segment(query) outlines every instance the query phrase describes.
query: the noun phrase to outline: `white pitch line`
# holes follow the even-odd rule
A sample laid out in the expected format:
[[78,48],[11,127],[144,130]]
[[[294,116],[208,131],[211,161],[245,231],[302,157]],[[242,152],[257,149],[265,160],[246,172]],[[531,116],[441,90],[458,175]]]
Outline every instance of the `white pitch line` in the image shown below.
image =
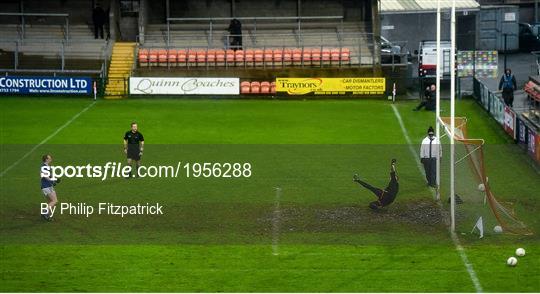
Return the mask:
[[281,188],[277,187],[275,189],[275,198],[273,215],[272,220],[272,254],[277,256],[278,254],[279,256],[279,230],[281,214],[280,208]]
[[41,146],[43,145],[69,125],[75,120],[82,114],[92,107],[92,106],[96,104],[96,101],[92,102],[92,103],[75,115],[69,120],[57,129],[51,134],[40,142],[40,143],[36,145],[19,159],[12,164],[3,171],[0,173],[0,177],[2,177],[9,171],[16,166]]
[[[465,250],[461,244],[458,237],[454,232],[450,232],[452,240],[455,246],[456,250],[459,254],[466,269],[475,288],[477,293],[483,292],[482,287],[476,273],[465,252]],[[404,124],[401,116],[396,106],[392,104],[392,108],[395,115],[400,125],[403,134],[406,140],[412,155],[416,162],[418,168],[422,175],[426,176],[422,166],[416,152],[412,146],[412,142],[409,136],[406,128]]]

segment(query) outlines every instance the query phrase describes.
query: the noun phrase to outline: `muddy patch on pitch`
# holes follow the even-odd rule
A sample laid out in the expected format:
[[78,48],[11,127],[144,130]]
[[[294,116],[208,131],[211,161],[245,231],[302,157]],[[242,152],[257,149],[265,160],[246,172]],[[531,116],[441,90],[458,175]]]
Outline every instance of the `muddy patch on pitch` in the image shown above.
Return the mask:
[[386,225],[399,224],[407,224],[432,227],[444,224],[444,213],[436,203],[431,201],[409,201],[411,202],[401,203],[376,211],[374,211],[367,207],[358,205],[348,206],[334,206],[330,207],[310,206],[289,206],[285,205],[280,208],[279,213],[273,213],[262,218],[258,221],[269,222],[279,222],[282,230],[287,231],[335,232],[350,231],[348,232],[362,231],[368,228],[375,228]]

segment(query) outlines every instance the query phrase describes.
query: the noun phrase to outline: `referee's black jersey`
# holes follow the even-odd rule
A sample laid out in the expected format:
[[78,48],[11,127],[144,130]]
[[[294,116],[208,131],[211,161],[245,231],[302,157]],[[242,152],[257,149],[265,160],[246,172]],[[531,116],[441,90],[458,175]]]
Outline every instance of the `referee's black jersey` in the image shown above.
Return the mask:
[[143,133],[138,132],[138,131],[134,133],[131,131],[127,131],[124,137],[124,140],[126,140],[128,144],[128,146],[139,146],[140,142],[144,142],[144,138],[142,134]]

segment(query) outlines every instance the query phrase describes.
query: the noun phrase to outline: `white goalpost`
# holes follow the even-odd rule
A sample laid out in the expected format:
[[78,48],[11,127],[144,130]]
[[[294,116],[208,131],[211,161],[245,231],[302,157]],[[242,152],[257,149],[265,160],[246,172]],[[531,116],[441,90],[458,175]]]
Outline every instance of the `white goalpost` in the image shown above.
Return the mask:
[[[450,37],[451,41],[450,56],[450,111],[449,116],[441,117],[441,101],[440,82],[442,77],[441,46],[441,0],[437,0],[436,26],[437,24],[436,47],[437,60],[436,69],[436,116],[435,121],[437,138],[441,139],[447,135],[450,146],[448,167],[445,166],[444,178],[448,180],[448,190],[444,190],[448,195],[450,207],[450,229],[453,234],[456,230],[456,204],[460,204],[459,211],[460,232],[471,220],[477,221],[482,216],[482,224],[496,225],[502,227],[505,232],[523,235],[529,235],[533,232],[515,215],[513,203],[509,202],[499,201],[495,196],[490,186],[485,168],[484,147],[484,140],[469,138],[467,130],[467,118],[455,116],[456,76],[456,0],[452,0],[451,5]],[[441,201],[441,165],[445,164],[441,161],[441,157],[437,157],[436,166],[437,187],[436,200]],[[446,10],[449,5],[445,5]]]
[[[455,116],[455,58],[456,38],[455,33],[456,21],[455,17],[456,11],[456,0],[452,0],[450,37],[451,41],[450,58],[450,126],[450,197],[451,231],[455,232],[455,189],[454,185],[455,175],[454,166],[455,160],[454,156]],[[436,116],[435,120],[436,128],[436,137],[440,139],[440,92],[441,64],[440,60],[441,54],[441,9],[440,0],[437,0],[437,11],[436,16],[437,20],[436,35],[436,56],[437,60],[436,69]],[[440,200],[440,158],[438,156],[436,166],[436,175],[438,187],[436,195],[437,200]]]

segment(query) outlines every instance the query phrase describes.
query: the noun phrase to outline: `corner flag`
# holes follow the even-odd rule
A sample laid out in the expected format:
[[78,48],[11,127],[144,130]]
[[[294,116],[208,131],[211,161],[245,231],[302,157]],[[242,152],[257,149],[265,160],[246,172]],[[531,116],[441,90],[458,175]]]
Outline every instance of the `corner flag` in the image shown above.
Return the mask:
[[483,238],[484,234],[483,220],[481,215],[477,221],[471,232],[472,233],[474,232],[477,227],[480,235],[479,238]]

